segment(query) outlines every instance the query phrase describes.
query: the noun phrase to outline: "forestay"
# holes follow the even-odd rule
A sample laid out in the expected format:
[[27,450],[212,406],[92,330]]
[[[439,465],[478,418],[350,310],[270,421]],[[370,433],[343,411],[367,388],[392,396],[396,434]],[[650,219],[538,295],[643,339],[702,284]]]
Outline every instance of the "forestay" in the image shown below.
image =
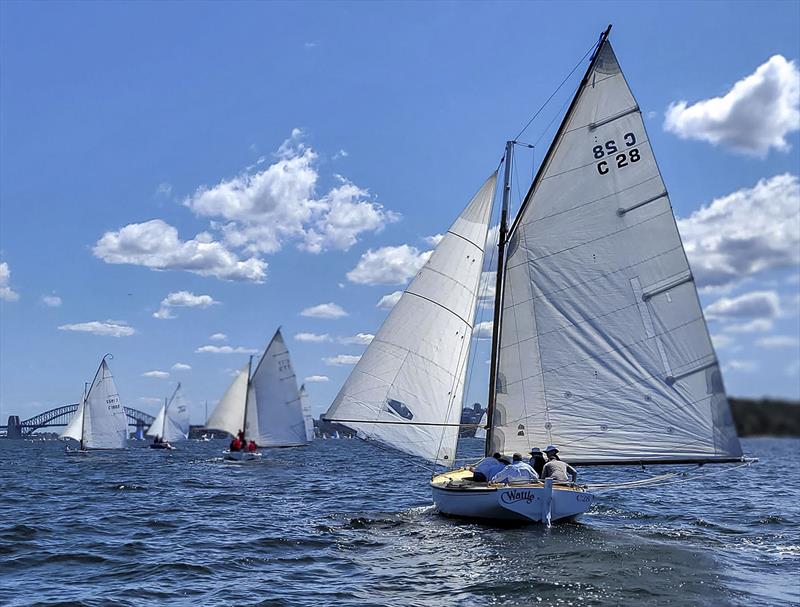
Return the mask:
[[220,430],[236,435],[243,427],[250,366],[248,362],[240,371],[216,406],[207,420],[206,427],[211,430]]
[[257,445],[262,447],[303,445],[307,442],[304,419],[295,375],[287,348],[281,334],[278,330],[263,355],[251,379],[248,396],[245,434],[248,440],[253,439]]
[[147,436],[155,437],[159,436],[164,440],[170,442],[176,442],[188,438],[189,428],[189,415],[188,408],[183,398],[180,383],[179,383],[170,399],[162,406],[153,422],[147,432]]
[[609,462],[735,458],[741,455],[720,373],[662,177],[659,172],[637,104],[628,87],[609,42],[604,43],[511,230],[506,263],[495,413],[490,450],[509,453],[557,443],[565,459],[575,462]]
[[453,463],[458,433],[464,384],[485,245],[496,181],[496,172],[483,185],[437,246],[430,257],[389,314],[375,337],[362,356],[326,414],[326,419],[340,422],[357,431],[360,435],[439,464],[449,465]]
[[127,446],[127,418],[120,400],[111,372],[104,358],[99,368],[88,392],[84,403],[83,442],[83,449],[121,449]]
[[300,386],[299,394],[304,421],[306,438],[309,442],[315,439],[314,424],[307,392],[304,384]]

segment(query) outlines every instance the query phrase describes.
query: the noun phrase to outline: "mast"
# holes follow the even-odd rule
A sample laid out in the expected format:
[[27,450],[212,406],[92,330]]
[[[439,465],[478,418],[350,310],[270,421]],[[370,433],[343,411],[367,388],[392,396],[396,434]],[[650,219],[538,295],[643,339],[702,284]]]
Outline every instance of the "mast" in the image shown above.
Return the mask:
[[511,172],[514,141],[509,140],[506,144],[504,159],[505,163],[504,170],[504,181],[502,207],[499,227],[498,248],[498,255],[495,288],[495,301],[493,319],[493,326],[491,356],[488,399],[487,404],[487,426],[485,448],[485,455],[489,457],[492,435],[493,421],[496,397],[496,386],[498,362],[502,301],[503,275],[504,259],[507,230],[507,218],[511,187]]
[[243,419],[242,425],[241,429],[244,434],[246,441],[247,435],[246,436],[247,413],[248,404],[249,400],[250,388],[252,377],[252,363],[253,357],[252,354],[249,358],[248,369],[248,378],[246,390],[245,395],[245,403]]
[[84,382],[84,392],[82,401],[81,405],[82,407],[81,432],[80,449],[83,450],[84,448],[85,421],[86,419],[86,400],[88,388],[88,382]]

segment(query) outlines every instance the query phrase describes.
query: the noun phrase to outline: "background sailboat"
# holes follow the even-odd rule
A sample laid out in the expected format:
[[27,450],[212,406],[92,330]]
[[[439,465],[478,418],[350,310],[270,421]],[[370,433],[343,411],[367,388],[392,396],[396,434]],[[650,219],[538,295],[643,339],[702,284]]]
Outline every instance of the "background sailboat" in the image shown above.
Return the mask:
[[73,417],[60,437],[73,439],[80,442],[80,451],[97,450],[122,449],[127,446],[127,418],[120,400],[114,380],[106,360],[111,355],[106,355],[102,360],[91,385]]
[[159,449],[158,445],[163,445],[163,448],[172,448],[171,443],[187,439],[189,432],[189,413],[188,408],[182,397],[181,386],[179,382],[171,397],[165,401],[147,432],[146,435],[155,439],[160,439],[159,443],[155,442],[150,446]]
[[[486,453],[526,453],[533,447],[557,443],[565,460],[578,464],[702,463],[742,461],[742,453],[730,413],[720,373],[668,197],[639,111],[608,40],[609,27],[602,35],[585,74],[516,218],[507,230],[514,140],[506,146],[486,440]],[[474,274],[453,264],[422,298],[416,293],[431,268],[425,266],[391,313],[325,416],[355,428],[362,435],[440,464],[452,464],[457,437],[454,414],[461,411],[463,368],[445,357],[460,350],[445,340],[467,334],[442,322],[425,324],[428,303],[453,314],[452,281],[461,286],[476,284]],[[478,518],[547,521],[574,516],[588,509],[594,497],[579,488],[536,483],[519,489],[473,484],[470,471],[463,469],[432,478],[433,499],[442,513]],[[471,329],[476,292],[464,292],[464,326]],[[433,382],[442,369],[458,370],[447,393]],[[489,207],[486,212],[471,244],[484,243]],[[437,247],[429,264],[442,254]]]
[[299,393],[305,428],[305,433],[307,441],[311,441],[315,439],[314,423],[311,411],[308,394],[303,383],[300,388]]
[[239,431],[244,430],[246,439],[255,441],[258,447],[285,447],[306,445],[307,439],[301,401],[289,353],[279,329],[274,335],[251,376],[252,361],[240,371],[209,417],[206,427],[211,430],[222,430],[235,436]]

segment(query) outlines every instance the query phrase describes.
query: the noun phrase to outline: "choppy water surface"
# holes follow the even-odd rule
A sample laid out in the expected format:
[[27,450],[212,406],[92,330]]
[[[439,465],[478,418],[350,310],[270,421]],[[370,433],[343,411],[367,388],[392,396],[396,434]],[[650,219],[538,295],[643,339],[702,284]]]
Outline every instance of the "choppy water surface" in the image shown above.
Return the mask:
[[[307,448],[265,451],[265,462],[247,466],[224,464],[217,459],[224,442],[184,443],[181,450],[166,454],[139,447],[120,453],[65,458],[61,444],[0,442],[0,605],[628,605],[788,605],[800,602],[800,474],[797,468],[800,440],[756,439],[744,441],[745,451],[762,458],[758,465],[682,483],[605,495],[579,522],[544,527],[496,528],[442,518],[431,507],[427,472],[401,456],[355,440],[320,440]],[[582,481],[644,478],[651,470],[583,469]],[[466,450],[480,451],[479,441],[464,441]],[[704,467],[702,473],[720,472],[723,467]]]

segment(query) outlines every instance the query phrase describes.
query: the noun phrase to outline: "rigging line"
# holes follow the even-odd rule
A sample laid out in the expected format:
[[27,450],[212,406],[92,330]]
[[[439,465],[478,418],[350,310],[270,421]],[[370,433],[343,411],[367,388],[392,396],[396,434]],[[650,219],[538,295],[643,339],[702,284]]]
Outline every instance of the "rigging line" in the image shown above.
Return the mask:
[[[748,460],[729,468],[722,468],[702,473],[683,472],[667,473],[662,475],[641,480],[618,484],[607,483],[605,484],[587,485],[587,489],[598,494],[605,493],[616,490],[634,487],[643,486],[674,484],[691,481],[698,477],[704,477],[715,476],[725,474],[743,467],[752,465],[753,461]],[[600,491],[595,491],[596,487]]]
[[530,119],[518,134],[513,138],[516,140],[526,131],[531,124],[552,99],[591,53],[597,48],[598,43],[594,43],[590,49],[586,52],[548,98]]

